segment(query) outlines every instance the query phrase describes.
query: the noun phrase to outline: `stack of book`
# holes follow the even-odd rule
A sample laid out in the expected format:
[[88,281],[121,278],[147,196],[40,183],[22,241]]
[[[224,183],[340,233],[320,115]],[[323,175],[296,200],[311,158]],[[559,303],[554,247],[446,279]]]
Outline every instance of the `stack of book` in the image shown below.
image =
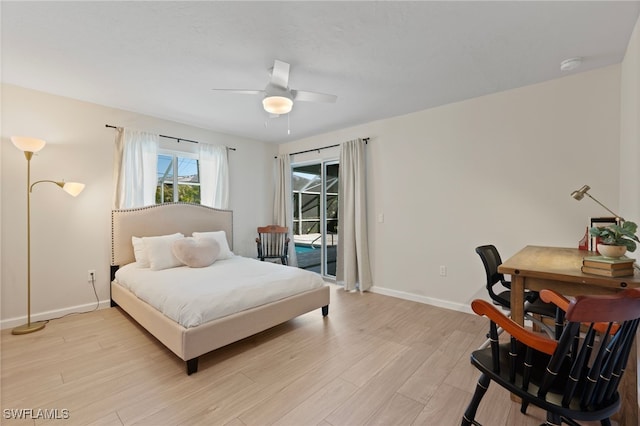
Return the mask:
[[634,259],[624,257],[616,259],[606,258],[602,256],[590,256],[584,258],[583,261],[582,272],[592,274],[611,277],[617,277],[630,276],[634,275]]

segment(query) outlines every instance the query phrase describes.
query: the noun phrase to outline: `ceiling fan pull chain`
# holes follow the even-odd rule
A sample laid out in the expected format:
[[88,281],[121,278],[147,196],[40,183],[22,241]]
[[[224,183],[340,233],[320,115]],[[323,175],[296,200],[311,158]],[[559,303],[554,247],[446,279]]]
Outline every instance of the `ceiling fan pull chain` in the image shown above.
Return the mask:
[[290,114],[287,114],[287,134],[290,135]]

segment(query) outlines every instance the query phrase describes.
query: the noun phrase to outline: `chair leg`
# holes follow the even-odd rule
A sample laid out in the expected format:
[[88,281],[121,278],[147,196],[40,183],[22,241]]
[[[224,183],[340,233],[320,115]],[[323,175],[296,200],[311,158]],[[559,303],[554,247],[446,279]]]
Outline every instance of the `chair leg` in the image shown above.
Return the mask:
[[547,412],[547,417],[545,425],[548,426],[561,426],[562,421],[561,416],[555,413],[549,412]]
[[489,377],[484,374],[482,374],[479,379],[476,388],[475,392],[471,401],[464,414],[461,424],[463,426],[468,426],[475,423],[475,418],[476,412],[481,401],[488,388],[490,381]]
[[565,423],[569,425],[570,426],[581,426],[580,424],[569,418],[563,416],[562,415],[560,424]]

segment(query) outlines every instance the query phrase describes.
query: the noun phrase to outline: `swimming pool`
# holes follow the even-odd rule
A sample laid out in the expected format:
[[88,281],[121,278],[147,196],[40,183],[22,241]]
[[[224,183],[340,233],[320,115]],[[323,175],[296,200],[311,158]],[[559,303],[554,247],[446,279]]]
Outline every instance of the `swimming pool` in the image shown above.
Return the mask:
[[318,250],[317,248],[313,248],[309,246],[296,245],[295,247],[296,253],[305,253],[314,251]]

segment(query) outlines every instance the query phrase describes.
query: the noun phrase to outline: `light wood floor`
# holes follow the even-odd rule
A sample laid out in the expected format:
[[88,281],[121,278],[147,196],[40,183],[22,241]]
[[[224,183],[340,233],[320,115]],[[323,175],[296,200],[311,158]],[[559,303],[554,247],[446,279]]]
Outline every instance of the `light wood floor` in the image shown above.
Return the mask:
[[[347,293],[332,285],[330,313],[324,320],[318,310],[260,334],[201,357],[198,373],[188,377],[182,362],[116,307],[53,321],[42,331],[22,336],[12,336],[9,330],[2,330],[1,363],[1,424],[140,425],[361,425],[458,425],[479,374],[469,363],[469,353],[484,341],[485,320],[475,316],[375,294]],[[507,393],[494,384],[485,397],[478,414],[478,420],[488,426],[536,426],[544,421],[544,413],[531,406],[527,416],[519,414],[519,406],[511,402]],[[69,420],[8,420],[5,409],[68,409]]]

